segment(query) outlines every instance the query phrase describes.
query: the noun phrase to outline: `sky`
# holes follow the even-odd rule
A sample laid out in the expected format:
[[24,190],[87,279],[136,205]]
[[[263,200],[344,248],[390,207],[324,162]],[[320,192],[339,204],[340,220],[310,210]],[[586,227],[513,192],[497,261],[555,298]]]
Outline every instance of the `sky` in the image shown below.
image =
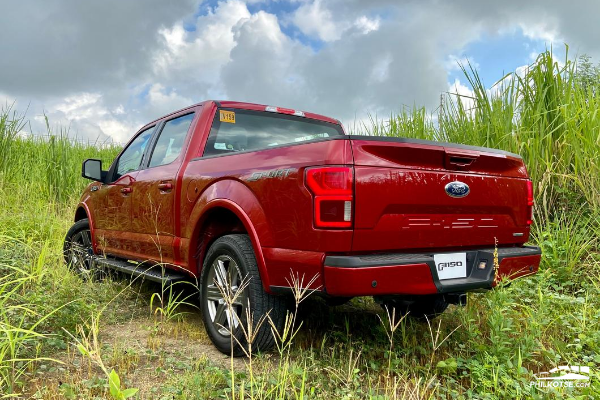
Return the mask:
[[383,118],[406,107],[423,106],[434,111],[444,92],[468,94],[470,89],[458,65],[470,61],[489,88],[505,74],[532,63],[537,55],[549,47],[562,56],[567,42],[571,58],[584,53],[600,60],[600,0],[556,1],[394,0],[127,0],[80,1],[76,0],[36,1],[4,0],[0,21],[0,106],[9,107],[31,120],[24,130],[34,134],[46,134],[44,115],[56,131],[62,127],[79,140],[126,142],[142,125],[175,110],[209,99],[246,101],[321,113],[339,119],[347,126],[372,116]]

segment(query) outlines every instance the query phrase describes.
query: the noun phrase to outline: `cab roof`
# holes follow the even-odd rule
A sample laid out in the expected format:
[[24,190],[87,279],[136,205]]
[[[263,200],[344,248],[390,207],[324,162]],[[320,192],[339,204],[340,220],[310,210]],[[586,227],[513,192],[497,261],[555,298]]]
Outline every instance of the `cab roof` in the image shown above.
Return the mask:
[[266,111],[266,107],[275,107],[279,109],[291,111],[302,111],[307,119],[308,118],[327,122],[336,124],[340,124],[340,121],[336,119],[319,114],[308,112],[301,110],[283,108],[275,105],[267,105],[252,103],[232,101],[220,101],[212,100],[218,106],[225,108],[242,109],[260,111]]
[[[270,106],[261,104],[226,100],[222,101],[216,100],[207,100],[202,102],[194,104],[176,111],[170,113],[160,117],[151,122],[147,123],[145,126],[150,125],[162,119],[198,106],[206,106],[212,104],[218,107],[223,108],[241,109],[259,111],[266,111],[267,107],[273,108],[274,107],[283,111],[300,111],[302,110],[289,109],[276,106]],[[314,113],[302,111],[305,118],[309,118],[335,124],[341,125],[340,121],[336,119],[322,115]],[[283,114],[290,114],[290,112],[280,112]],[[270,111],[274,113],[278,111]]]

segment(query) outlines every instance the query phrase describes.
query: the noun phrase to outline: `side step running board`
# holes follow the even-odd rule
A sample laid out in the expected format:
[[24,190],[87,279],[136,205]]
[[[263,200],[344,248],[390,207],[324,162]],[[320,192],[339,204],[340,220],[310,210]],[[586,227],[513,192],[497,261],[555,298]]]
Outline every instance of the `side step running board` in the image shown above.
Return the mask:
[[142,263],[132,263],[127,261],[110,258],[106,258],[94,257],[94,263],[98,266],[103,267],[126,273],[136,277],[142,277],[145,279],[159,283],[172,284],[176,282],[188,279],[187,275],[159,265],[154,265],[154,266]]

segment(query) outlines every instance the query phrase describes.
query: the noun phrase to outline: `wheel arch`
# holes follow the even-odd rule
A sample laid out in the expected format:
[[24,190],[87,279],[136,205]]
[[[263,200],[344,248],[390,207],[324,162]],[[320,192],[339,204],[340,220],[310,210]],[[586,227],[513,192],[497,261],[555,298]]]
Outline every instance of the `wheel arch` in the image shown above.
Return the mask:
[[266,291],[270,293],[269,277],[262,248],[272,244],[272,238],[264,212],[257,199],[250,189],[240,182],[231,180],[221,180],[210,186],[198,199],[190,216],[186,236],[190,239],[188,253],[188,265],[195,269],[194,273],[200,274],[204,257],[209,247],[218,237],[231,233],[245,233],[249,235],[255,255],[263,287]]
[[83,219],[87,218],[89,219],[88,213],[86,209],[83,205],[79,205],[75,213],[74,222],[77,222]]
[[84,202],[80,202],[77,207],[74,218],[74,222],[77,222],[83,219],[87,218],[89,222],[90,231],[91,235],[93,251],[97,252],[95,232],[95,226],[92,215],[87,204]]

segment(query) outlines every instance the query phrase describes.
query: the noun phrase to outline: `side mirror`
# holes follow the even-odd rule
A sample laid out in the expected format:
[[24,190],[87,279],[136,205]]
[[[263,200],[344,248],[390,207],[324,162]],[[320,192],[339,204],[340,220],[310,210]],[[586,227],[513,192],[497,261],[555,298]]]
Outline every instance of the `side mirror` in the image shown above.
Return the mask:
[[102,164],[101,160],[97,159],[88,159],[83,162],[82,167],[82,177],[99,182],[103,182],[106,172],[102,171]]

